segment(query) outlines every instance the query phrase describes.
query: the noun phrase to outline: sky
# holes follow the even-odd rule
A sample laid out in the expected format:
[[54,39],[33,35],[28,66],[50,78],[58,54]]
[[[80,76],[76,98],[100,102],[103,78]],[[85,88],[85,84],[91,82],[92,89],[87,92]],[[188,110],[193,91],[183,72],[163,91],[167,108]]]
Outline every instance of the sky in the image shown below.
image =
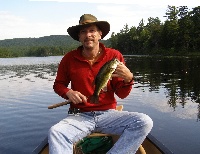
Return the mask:
[[99,0],[33,0],[0,0],[0,40],[18,38],[36,38],[45,36],[56,35],[68,35],[67,28],[73,26],[77,25],[81,15],[86,14],[92,14],[96,16],[99,21],[107,21],[110,23],[111,27],[109,34],[104,38],[107,39],[111,36],[112,32],[118,33],[122,28],[123,30],[124,25],[128,24],[129,28],[133,26],[137,27],[139,23],[142,19],[146,22],[149,17],[158,18],[163,22],[167,19],[163,17],[165,15],[168,5],[173,6],[188,6],[190,9],[195,7],[200,6],[200,0]]

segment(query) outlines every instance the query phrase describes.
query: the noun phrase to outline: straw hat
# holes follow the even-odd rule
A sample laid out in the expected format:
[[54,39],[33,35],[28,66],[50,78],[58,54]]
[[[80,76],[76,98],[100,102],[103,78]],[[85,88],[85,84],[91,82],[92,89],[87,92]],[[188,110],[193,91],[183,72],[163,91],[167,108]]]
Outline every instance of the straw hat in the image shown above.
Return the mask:
[[79,25],[73,26],[68,28],[67,31],[70,36],[75,40],[79,41],[79,37],[78,36],[80,28],[87,25],[91,24],[95,24],[102,32],[102,39],[109,33],[110,29],[110,24],[106,21],[98,21],[96,17],[90,14],[85,14],[81,16],[79,21]]

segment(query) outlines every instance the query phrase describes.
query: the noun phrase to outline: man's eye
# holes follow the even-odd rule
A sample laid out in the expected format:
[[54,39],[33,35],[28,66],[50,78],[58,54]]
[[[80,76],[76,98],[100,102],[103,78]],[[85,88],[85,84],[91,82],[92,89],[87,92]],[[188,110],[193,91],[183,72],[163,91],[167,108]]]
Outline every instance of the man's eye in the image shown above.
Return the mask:
[[94,33],[96,31],[93,29],[89,31],[92,33]]

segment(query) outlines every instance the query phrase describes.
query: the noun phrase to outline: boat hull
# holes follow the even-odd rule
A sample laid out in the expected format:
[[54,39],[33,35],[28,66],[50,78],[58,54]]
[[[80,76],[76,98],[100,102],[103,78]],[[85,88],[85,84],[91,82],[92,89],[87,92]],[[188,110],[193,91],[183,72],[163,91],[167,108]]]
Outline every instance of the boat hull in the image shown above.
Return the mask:
[[[138,150],[136,154],[173,154],[173,152],[171,151],[160,142],[154,137],[150,134],[149,134],[144,141]],[[42,142],[33,152],[33,153],[38,154],[48,154],[49,152],[48,140],[47,137]],[[116,142],[119,137],[115,135],[110,135],[113,137],[113,141]],[[93,136],[99,135],[97,136],[101,135],[101,134],[97,133],[94,134],[90,136],[92,137]],[[74,150],[74,154],[76,154],[76,150]],[[102,134],[104,136],[106,135],[104,134]]]
[[[136,153],[137,154],[171,154],[173,153],[160,142],[154,137],[150,134],[148,134],[148,135]],[[49,154],[48,138],[46,137],[44,141],[33,151],[33,153],[38,154]],[[92,134],[86,137],[103,136],[112,136],[113,142],[114,143],[118,141],[119,136],[110,134],[92,133],[94,134]],[[123,110],[123,105],[120,105],[116,107],[116,110],[121,111]],[[76,148],[76,144],[74,149],[73,154],[78,154]],[[56,107],[60,105],[56,104]],[[61,104],[63,103],[58,103]]]

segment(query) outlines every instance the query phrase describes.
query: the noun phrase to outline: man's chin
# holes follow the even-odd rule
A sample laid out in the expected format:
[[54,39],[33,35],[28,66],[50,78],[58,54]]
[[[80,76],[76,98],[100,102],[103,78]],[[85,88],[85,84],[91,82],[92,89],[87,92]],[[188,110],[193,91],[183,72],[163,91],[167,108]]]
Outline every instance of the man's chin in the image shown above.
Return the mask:
[[85,45],[85,47],[90,48],[94,47],[93,46],[93,43],[91,42],[86,42]]
[[84,46],[85,49],[89,50],[93,49],[93,46]]

